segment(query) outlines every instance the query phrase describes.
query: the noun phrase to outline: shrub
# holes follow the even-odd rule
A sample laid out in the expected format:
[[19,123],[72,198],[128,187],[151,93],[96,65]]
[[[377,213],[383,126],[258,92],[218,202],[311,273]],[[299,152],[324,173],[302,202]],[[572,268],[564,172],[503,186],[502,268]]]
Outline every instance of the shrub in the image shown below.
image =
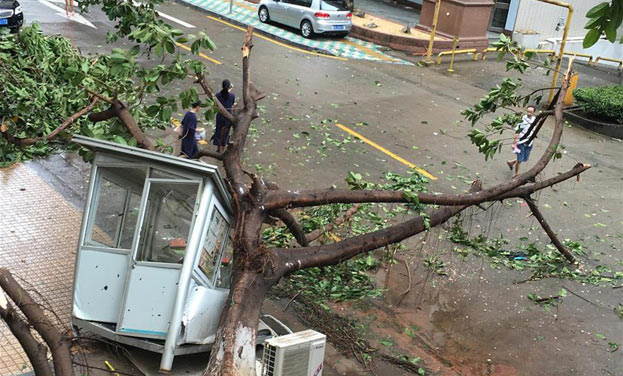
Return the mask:
[[577,104],[581,106],[584,111],[599,118],[615,122],[619,124],[623,124],[623,85],[614,85],[616,86],[593,87],[583,88],[574,90],[573,94]]

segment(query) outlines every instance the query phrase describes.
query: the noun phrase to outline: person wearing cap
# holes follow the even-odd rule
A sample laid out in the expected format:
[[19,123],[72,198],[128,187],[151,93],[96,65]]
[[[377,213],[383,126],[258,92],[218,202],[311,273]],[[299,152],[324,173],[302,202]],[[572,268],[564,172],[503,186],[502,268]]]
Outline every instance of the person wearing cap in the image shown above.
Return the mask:
[[188,158],[192,158],[198,153],[198,149],[197,142],[195,137],[195,133],[197,124],[197,118],[196,114],[200,107],[202,101],[195,101],[191,106],[191,108],[184,116],[181,123],[182,125],[182,132],[180,136],[182,140],[181,153],[182,156],[186,156]]
[[[229,140],[229,135],[232,123],[220,113],[217,113],[216,120],[216,127],[215,132],[211,139],[217,147],[217,152],[220,153],[224,152]],[[231,113],[235,100],[235,96],[232,92],[233,86],[229,80],[226,79],[222,81],[222,89],[216,95],[216,97],[225,108]]]

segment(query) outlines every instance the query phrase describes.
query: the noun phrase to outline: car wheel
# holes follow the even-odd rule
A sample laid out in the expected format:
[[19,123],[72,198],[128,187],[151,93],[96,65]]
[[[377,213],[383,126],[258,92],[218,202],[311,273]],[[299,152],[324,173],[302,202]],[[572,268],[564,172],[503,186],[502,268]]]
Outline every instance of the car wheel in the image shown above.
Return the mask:
[[261,7],[258,12],[258,15],[259,19],[262,23],[266,23],[270,21],[269,13],[267,8],[265,7]]
[[301,35],[306,38],[312,38],[314,33],[312,25],[308,20],[304,20],[301,22],[300,29]]

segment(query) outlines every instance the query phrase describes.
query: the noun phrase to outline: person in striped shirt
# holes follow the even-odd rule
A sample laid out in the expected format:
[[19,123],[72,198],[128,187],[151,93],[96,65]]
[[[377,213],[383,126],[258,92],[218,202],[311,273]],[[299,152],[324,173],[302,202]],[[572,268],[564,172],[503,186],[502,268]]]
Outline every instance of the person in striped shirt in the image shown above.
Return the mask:
[[535,128],[531,129],[531,126],[536,118],[535,114],[536,108],[531,105],[527,107],[527,113],[522,118],[522,120],[515,129],[515,134],[512,146],[513,152],[517,155],[515,160],[510,160],[506,162],[512,172],[514,167],[514,177],[518,176],[520,164],[528,161],[534,140],[531,140]]

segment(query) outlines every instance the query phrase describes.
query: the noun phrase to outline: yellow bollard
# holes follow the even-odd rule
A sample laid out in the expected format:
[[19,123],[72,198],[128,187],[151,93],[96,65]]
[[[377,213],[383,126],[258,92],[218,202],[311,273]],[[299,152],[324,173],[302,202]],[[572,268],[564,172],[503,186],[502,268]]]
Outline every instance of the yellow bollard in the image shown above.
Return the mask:
[[564,104],[565,106],[569,106],[573,104],[574,100],[573,93],[574,90],[577,86],[579,76],[577,72],[572,72],[569,83],[569,86],[564,99]]
[[455,51],[458,44],[458,38],[455,37],[453,43],[451,58],[450,67],[446,70],[449,72],[454,72],[453,67],[454,59],[455,55]]
[[431,57],[433,48],[435,34],[436,32],[439,15],[440,8],[441,4],[441,0],[436,0],[435,8],[432,23],[432,25],[429,43],[425,60],[423,62],[427,66],[435,64],[434,63]]

